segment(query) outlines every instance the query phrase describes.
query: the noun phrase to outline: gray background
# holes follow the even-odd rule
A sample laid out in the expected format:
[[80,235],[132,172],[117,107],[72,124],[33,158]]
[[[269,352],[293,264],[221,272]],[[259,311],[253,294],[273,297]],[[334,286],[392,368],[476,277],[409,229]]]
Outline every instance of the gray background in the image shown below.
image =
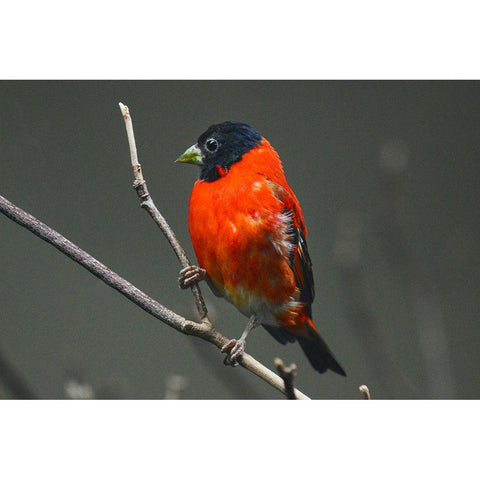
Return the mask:
[[[317,292],[314,308],[315,322],[347,372],[346,380],[332,373],[320,376],[312,369],[297,345],[281,346],[261,328],[251,333],[246,350],[270,368],[276,355],[298,366],[297,386],[313,398],[359,398],[358,386],[366,382],[375,398],[476,398],[480,397],[478,333],[479,278],[478,203],[480,83],[474,82],[130,81],[5,81],[0,83],[0,193],[55,229],[168,307],[191,318],[194,314],[192,296],[176,287],[179,265],[163,236],[139,206],[133,189],[127,141],[118,101],[128,104],[132,112],[139,155],[153,197],[193,260],[187,227],[188,197],[198,172],[195,168],[172,163],[210,125],[230,118],[249,123],[265,135],[281,155],[288,180],[301,202],[307,224]],[[0,354],[39,398],[66,398],[65,380],[73,377],[92,386],[96,398],[163,398],[170,375],[184,375],[187,385],[181,398],[281,398],[280,394],[241,368],[226,368],[216,348],[182,335],[155,320],[47,244],[0,215]],[[221,331],[228,336],[239,336],[247,320],[231,306],[202,287],[211,313]],[[389,238],[390,202],[398,206],[399,218]],[[13,392],[0,380],[0,397],[13,398]]]

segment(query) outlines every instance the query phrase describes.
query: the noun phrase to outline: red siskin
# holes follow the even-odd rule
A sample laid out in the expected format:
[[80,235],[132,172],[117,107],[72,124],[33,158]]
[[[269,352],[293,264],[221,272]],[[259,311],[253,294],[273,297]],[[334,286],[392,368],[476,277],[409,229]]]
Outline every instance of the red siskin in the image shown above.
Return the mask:
[[313,324],[311,307],[314,297],[314,283],[311,264],[306,241],[307,233],[300,204],[286,181],[279,156],[267,140],[251,127],[242,123],[228,121],[211,127],[199,137],[197,143],[188,149],[176,162],[191,163],[200,166],[200,176],[193,188],[189,205],[189,230],[200,268],[192,267],[181,272],[180,285],[185,288],[204,277],[215,294],[224,297],[250,319],[245,330],[239,340],[231,340],[224,348],[231,364],[235,364],[244,352],[246,335],[259,323],[282,344],[298,341],[314,369],[321,373],[329,369],[341,375],[346,375]]

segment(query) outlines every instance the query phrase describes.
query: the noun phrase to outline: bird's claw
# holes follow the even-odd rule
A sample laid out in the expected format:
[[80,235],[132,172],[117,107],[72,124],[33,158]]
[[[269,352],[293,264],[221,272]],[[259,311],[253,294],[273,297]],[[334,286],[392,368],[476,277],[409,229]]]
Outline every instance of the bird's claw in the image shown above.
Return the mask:
[[185,289],[189,288],[193,284],[205,279],[206,275],[206,270],[198,266],[192,265],[184,268],[179,272],[180,276],[179,275],[178,281],[180,288]]
[[224,360],[224,364],[227,365],[234,366],[234,367],[239,365],[238,361],[243,354],[245,350],[245,340],[240,340],[233,339],[223,346],[221,350],[224,353],[228,353]]

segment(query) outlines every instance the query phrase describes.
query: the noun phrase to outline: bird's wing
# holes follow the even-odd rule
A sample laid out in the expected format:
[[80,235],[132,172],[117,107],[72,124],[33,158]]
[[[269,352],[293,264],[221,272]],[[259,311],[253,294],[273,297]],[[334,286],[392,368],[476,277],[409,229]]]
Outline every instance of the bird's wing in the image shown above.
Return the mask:
[[312,263],[309,254],[305,236],[299,228],[291,227],[294,229],[293,238],[295,239],[294,248],[291,254],[290,261],[290,265],[293,271],[296,283],[300,291],[300,300],[307,305],[309,315],[311,316],[311,305],[315,296]]
[[308,314],[311,315],[311,303],[313,302],[315,293],[312,264],[309,254],[306,239],[306,229],[302,211],[298,201],[294,194],[289,187],[272,184],[273,190],[276,197],[283,203],[283,213],[290,219],[289,232],[292,240],[293,246],[290,256],[290,266],[294,274],[295,280],[300,292],[300,301],[306,304]]

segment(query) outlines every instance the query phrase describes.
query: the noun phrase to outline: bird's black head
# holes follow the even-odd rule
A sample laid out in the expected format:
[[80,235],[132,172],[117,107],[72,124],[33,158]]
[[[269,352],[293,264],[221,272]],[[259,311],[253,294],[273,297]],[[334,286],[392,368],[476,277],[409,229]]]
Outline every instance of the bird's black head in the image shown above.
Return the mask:
[[201,167],[200,179],[208,181],[214,181],[221,177],[221,172],[227,173],[231,165],[240,160],[244,154],[261,143],[262,137],[258,132],[248,125],[243,123],[231,121],[227,121],[222,123],[210,126],[198,139],[196,144],[185,152],[177,161],[183,163],[194,163]]

